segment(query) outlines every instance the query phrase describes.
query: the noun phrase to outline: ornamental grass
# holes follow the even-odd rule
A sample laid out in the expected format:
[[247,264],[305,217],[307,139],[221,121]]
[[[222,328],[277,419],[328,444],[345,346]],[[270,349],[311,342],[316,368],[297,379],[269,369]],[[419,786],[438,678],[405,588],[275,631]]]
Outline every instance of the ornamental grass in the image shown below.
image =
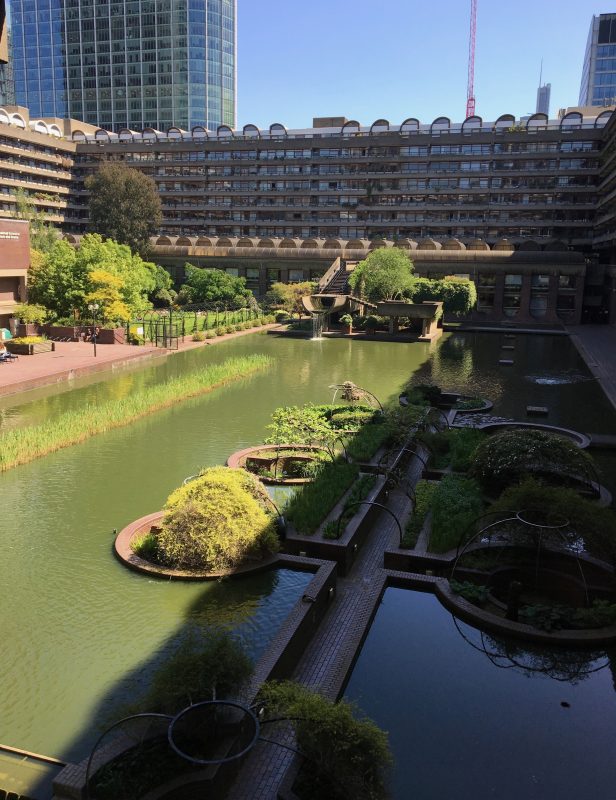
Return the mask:
[[171,379],[164,383],[139,389],[133,395],[66,412],[39,425],[9,430],[0,435],[0,471],[5,471],[60,449],[82,442],[94,435],[127,425],[148,414],[175,405],[183,400],[203,394],[267,368],[273,363],[271,358],[258,354],[245,357],[229,359],[220,364],[210,365],[186,375]]

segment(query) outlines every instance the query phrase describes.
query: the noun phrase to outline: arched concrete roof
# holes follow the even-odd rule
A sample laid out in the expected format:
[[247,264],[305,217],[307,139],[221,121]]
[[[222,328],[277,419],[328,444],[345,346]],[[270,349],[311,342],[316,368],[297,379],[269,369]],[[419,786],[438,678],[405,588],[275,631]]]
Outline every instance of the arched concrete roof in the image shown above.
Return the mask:
[[174,140],[182,140],[184,137],[184,133],[181,129],[176,126],[173,126],[168,129],[166,134],[169,139]]
[[31,120],[30,123],[30,128],[34,131],[38,133],[44,134],[48,134],[49,130],[47,124],[42,120]]
[[247,137],[260,138],[261,134],[257,126],[253,124],[245,124],[242,130],[243,135]]
[[172,244],[171,240],[168,237],[164,236],[160,236],[156,241],[156,245],[159,246],[171,246]]
[[200,125],[196,125],[191,130],[191,135],[193,140],[201,140],[209,138],[209,133],[208,129]]
[[451,120],[447,117],[441,117],[443,116],[437,118],[431,123],[430,128],[430,133],[432,134],[436,131],[445,131],[450,129],[451,125]]
[[291,238],[286,238],[281,240],[279,245],[279,249],[297,249],[297,241]]
[[248,237],[243,237],[238,240],[236,247],[254,248],[254,244],[252,239]]
[[467,251],[471,250],[478,251],[485,251],[490,250],[489,244],[481,239],[475,238],[466,244]]
[[583,123],[583,117],[581,113],[572,111],[562,116],[560,123],[560,130],[569,129],[576,129],[581,127]]
[[272,123],[269,127],[269,133],[271,137],[276,136],[281,136],[286,138],[288,135],[286,127],[281,123]]
[[515,249],[513,243],[506,238],[502,238],[495,242],[492,248],[493,251],[512,251]]
[[604,127],[607,123],[613,112],[609,110],[601,113],[597,116],[595,120],[594,127],[597,128]]
[[21,114],[14,112],[16,113],[11,113],[10,117],[11,123],[21,128],[26,129],[27,126],[24,118]]
[[325,240],[322,245],[322,249],[341,249],[342,247],[341,242],[337,239],[330,238]]
[[390,127],[389,121],[381,118],[374,121],[370,128],[370,134],[380,131],[389,131]]
[[419,132],[420,122],[417,118],[406,118],[402,123],[400,127],[400,133],[413,132]]
[[104,129],[99,128],[95,132],[94,137],[96,141],[102,141],[109,142],[110,140],[109,132]]
[[53,135],[58,137],[62,137],[62,133],[59,127],[55,124],[50,124],[49,127],[49,131],[50,135]]
[[541,249],[540,245],[536,241],[532,240],[525,240],[519,244],[518,250],[523,251],[540,251]]
[[234,137],[233,129],[229,126],[224,124],[218,126],[217,131],[217,139],[230,139]]
[[383,247],[387,247],[388,243],[383,239],[372,239],[369,244],[369,250],[375,250]]
[[270,238],[265,238],[259,239],[257,246],[259,248],[275,248],[275,244],[273,240]]
[[301,248],[299,249],[318,249],[319,245],[316,239],[307,239],[302,241]]
[[228,237],[220,237],[216,242],[216,247],[230,247],[232,246],[232,242],[230,238]]
[[441,243],[431,238],[420,239],[417,246],[417,250],[441,250]]
[[442,244],[442,250],[456,250],[461,251],[466,249],[466,246],[459,240],[455,238],[445,240]]
[[533,128],[533,127],[537,128],[547,126],[548,122],[548,116],[544,113],[536,113],[529,117],[526,123],[526,129]]
[[500,130],[509,128],[515,125],[516,120],[514,115],[509,114],[505,114],[498,117],[493,126],[493,130]]
[[191,242],[190,238],[186,237],[178,237],[175,243],[176,246],[192,246],[193,242]]
[[341,134],[344,135],[354,133],[360,133],[360,123],[356,120],[348,120],[341,128]]
[[210,239],[206,237],[199,237],[196,242],[196,246],[203,247],[211,247],[212,243]]
[[133,132],[129,129],[123,128],[118,132],[118,137],[120,141],[133,141]]
[[477,115],[473,115],[466,118],[462,124],[461,128],[462,132],[469,130],[477,129],[481,129],[483,122],[483,118]]
[[358,239],[352,239],[347,241],[345,245],[345,249],[366,249],[367,244],[364,240]]

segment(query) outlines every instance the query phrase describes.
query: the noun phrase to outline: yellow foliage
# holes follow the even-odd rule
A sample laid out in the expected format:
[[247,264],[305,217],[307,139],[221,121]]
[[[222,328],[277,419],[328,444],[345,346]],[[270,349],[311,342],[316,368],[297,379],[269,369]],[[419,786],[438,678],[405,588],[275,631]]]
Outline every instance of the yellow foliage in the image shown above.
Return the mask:
[[214,467],[204,471],[198,478],[174,491],[167,500],[163,527],[158,540],[163,559],[168,564],[182,568],[218,571],[229,569],[248,559],[258,559],[276,550],[278,544],[272,512],[264,489],[256,478],[244,470],[234,470],[224,467]]
[[103,269],[95,269],[90,272],[89,277],[92,284],[99,287],[87,294],[85,299],[88,304],[96,303],[101,307],[103,319],[120,320],[130,319],[130,310],[124,302],[120,291],[124,285],[122,278]]

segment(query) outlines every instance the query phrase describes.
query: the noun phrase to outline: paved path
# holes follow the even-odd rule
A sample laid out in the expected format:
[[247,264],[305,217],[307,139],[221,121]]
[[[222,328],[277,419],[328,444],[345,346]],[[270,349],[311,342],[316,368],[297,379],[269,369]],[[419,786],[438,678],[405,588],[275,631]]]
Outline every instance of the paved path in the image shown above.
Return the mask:
[[567,328],[572,340],[594,376],[595,376],[612,404],[616,409],[616,325],[584,325]]
[[201,342],[193,342],[189,335],[179,345],[178,350],[169,350],[152,346],[112,345],[97,345],[97,357],[94,357],[92,344],[87,342],[55,342],[55,351],[29,356],[20,356],[17,360],[4,364],[0,364],[0,397],[15,394],[36,388],[62,382],[76,378],[120,368],[130,364],[147,364],[151,359],[164,357],[188,350],[213,345],[223,341],[275,327],[275,324],[228,334]]
[[[379,603],[384,583],[383,552],[390,547],[398,545],[399,535],[397,526],[390,514],[382,511],[376,520],[372,530],[347,576],[338,580],[336,598],[303,655],[292,678],[334,701],[342,692],[347,675]],[[271,744],[259,743],[242,768],[228,796],[228,800],[275,800],[279,786],[294,757],[290,752]],[[404,493],[396,491],[389,496],[387,506],[403,522],[412,505]],[[285,744],[293,744],[293,732],[280,726],[275,730],[267,726],[262,735]],[[422,467],[417,458],[413,458],[407,474],[413,482],[420,477]]]

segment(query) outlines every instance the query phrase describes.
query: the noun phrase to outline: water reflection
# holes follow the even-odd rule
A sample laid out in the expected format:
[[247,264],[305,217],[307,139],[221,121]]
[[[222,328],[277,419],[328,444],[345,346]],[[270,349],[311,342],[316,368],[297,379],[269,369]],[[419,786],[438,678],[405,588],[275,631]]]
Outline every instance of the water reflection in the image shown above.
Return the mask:
[[453,624],[461,638],[471,647],[484,655],[496,668],[516,670],[527,677],[539,673],[557,681],[566,682],[574,685],[593,674],[610,666],[610,657],[605,652],[567,649],[566,648],[548,649],[544,647],[534,647],[530,644],[490,635],[459,620],[452,615]]

